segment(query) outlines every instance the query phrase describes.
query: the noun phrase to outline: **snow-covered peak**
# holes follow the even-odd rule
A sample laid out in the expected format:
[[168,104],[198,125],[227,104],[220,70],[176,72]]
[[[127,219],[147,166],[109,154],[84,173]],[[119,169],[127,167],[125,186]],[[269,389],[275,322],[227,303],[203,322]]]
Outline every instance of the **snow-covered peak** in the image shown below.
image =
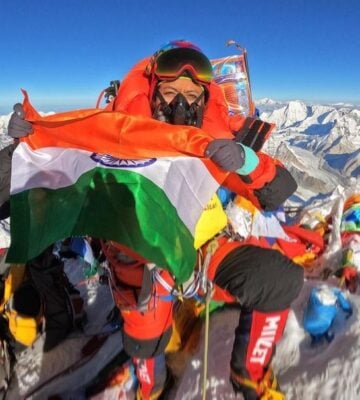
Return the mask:
[[308,115],[308,108],[304,102],[297,100],[295,101],[290,101],[286,107],[285,112],[285,114],[287,118],[287,125],[289,126],[300,121],[303,121]]
[[279,103],[278,101],[268,98],[263,98],[255,101],[256,105],[260,106],[263,105],[274,105]]
[[337,108],[342,107],[340,108],[344,107],[348,107],[351,108],[356,107],[353,104],[349,103],[342,102],[338,102],[336,103],[331,103],[330,105]]
[[260,111],[261,112],[271,112],[275,110],[276,109],[283,107],[285,103],[281,101],[274,100],[267,98],[261,98],[263,99],[255,100],[255,104],[256,106]]
[[261,114],[261,118],[272,122],[276,124],[278,128],[282,128],[291,126],[299,124],[302,121],[307,118],[309,111],[308,107],[306,105],[303,101],[296,100],[286,103],[279,108],[274,109],[262,112],[261,105],[259,108]]

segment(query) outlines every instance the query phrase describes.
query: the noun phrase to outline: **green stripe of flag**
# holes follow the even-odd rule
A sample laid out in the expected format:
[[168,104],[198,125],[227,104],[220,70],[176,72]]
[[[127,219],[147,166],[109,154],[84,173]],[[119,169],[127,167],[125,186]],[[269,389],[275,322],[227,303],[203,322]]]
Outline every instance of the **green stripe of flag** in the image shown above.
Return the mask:
[[178,282],[183,282],[188,278],[195,264],[196,258],[192,234],[180,219],[175,208],[161,189],[143,176],[131,171],[99,167],[82,174],[74,185],[59,189],[35,188],[11,196],[11,214],[16,216],[11,222],[11,236],[12,240],[7,259],[11,263],[25,262],[41,253],[46,247],[59,240],[72,236],[89,236],[117,241],[133,249],[152,262],[169,270],[174,274]]

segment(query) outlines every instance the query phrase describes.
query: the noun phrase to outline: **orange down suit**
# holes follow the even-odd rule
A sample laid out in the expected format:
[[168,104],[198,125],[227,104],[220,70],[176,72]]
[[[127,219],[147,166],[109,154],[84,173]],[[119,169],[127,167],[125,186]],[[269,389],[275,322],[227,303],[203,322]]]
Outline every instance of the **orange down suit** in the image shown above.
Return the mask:
[[[225,237],[220,237],[217,248],[211,259],[207,276],[214,284],[215,289],[214,294],[217,300],[240,303],[244,310],[241,314],[230,363],[233,371],[242,373],[254,380],[261,379],[270,360],[275,344],[281,337],[286,321],[290,304],[300,291],[303,281],[303,269],[279,252],[271,249],[266,240],[253,238],[242,242],[231,242]],[[154,360],[163,354],[171,336],[172,330],[172,311],[174,300],[170,292],[156,280],[146,284],[146,261],[126,247],[107,241],[103,246],[103,250],[108,259],[112,274],[112,284],[114,296],[124,318],[123,341],[124,348],[133,359]],[[107,109],[148,117],[152,117],[149,99],[151,90],[148,79],[144,73],[148,58],[136,64],[122,82],[117,96]],[[205,108],[202,130],[211,135],[214,139],[221,138],[234,139],[233,132],[241,129],[245,123],[245,117],[229,117],[227,105],[220,87],[213,82],[208,86],[209,96]],[[227,188],[251,201],[256,207],[261,208],[261,204],[256,196],[255,192],[274,180],[280,163],[263,153],[258,152],[259,164],[251,174],[244,179],[235,173],[229,173],[224,184]],[[271,342],[266,349],[258,349],[258,340],[269,322],[273,333]],[[171,275],[163,269],[160,276],[171,288],[174,284]],[[150,299],[142,304],[143,298]],[[150,289],[144,294],[146,286]]]

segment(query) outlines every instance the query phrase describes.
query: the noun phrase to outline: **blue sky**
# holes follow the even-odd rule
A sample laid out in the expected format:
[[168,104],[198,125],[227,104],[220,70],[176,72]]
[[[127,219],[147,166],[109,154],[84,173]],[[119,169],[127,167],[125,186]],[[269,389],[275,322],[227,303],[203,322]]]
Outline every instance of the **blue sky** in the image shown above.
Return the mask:
[[45,111],[94,106],[101,90],[113,79],[120,79],[134,63],[145,56],[153,53],[159,46],[172,39],[183,38],[195,42],[211,59],[230,54],[225,45],[226,40],[234,39],[247,48],[248,52],[253,94],[256,99],[267,97],[283,100],[298,99],[314,102],[349,102],[360,104],[360,2],[356,0],[240,0],[179,0],[0,0],[0,27],[1,48],[0,63],[0,113],[10,112],[14,102],[21,100],[20,88],[27,89],[34,106]]

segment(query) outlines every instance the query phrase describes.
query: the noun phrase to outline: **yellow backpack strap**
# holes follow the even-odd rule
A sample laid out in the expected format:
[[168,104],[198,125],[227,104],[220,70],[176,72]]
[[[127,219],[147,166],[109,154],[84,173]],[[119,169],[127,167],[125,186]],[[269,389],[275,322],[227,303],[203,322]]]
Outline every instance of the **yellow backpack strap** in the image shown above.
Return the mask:
[[37,338],[39,325],[42,320],[42,313],[39,309],[38,315],[30,316],[19,314],[17,310],[14,307],[14,294],[18,289],[21,290],[24,279],[26,269],[25,264],[11,264],[5,274],[3,285],[3,297],[0,304],[0,312],[6,316],[10,332],[16,341],[26,346],[31,345],[35,340]]
[[18,313],[12,308],[5,313],[8,319],[9,329],[15,340],[25,346],[31,346],[38,337],[39,327],[41,321],[41,317],[36,318],[24,316]]
[[6,274],[4,281],[4,288],[3,297],[0,304],[0,312],[3,313],[6,305],[10,299],[13,293],[20,285],[23,281],[25,272],[25,264],[11,264]]
[[30,282],[25,281],[14,291],[9,300],[5,306],[5,314],[7,318],[9,326],[9,331],[17,342],[25,346],[30,346],[37,339],[43,319],[43,305],[41,297],[36,288]]

